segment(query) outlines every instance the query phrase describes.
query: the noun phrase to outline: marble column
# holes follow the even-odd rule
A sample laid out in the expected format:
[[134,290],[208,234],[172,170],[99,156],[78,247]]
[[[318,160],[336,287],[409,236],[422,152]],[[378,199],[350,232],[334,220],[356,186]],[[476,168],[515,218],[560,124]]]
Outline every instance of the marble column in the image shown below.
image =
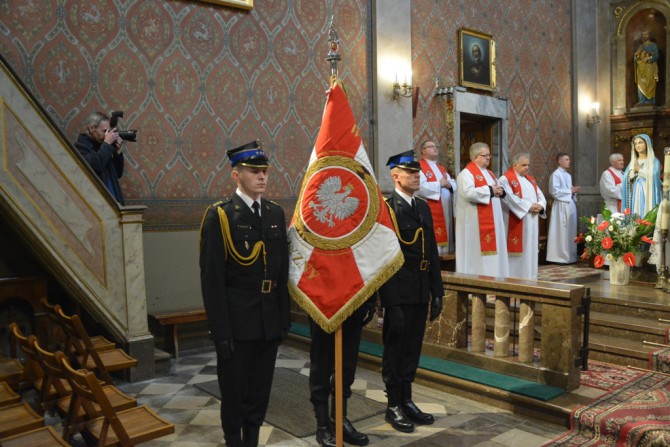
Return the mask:
[[482,294],[472,294],[472,352],[485,352],[486,334],[486,296]]
[[533,361],[534,332],[535,302],[529,301],[521,301],[519,311],[519,362],[530,363]]
[[510,297],[496,297],[495,304],[494,340],[494,357],[505,357],[509,356],[510,315]]

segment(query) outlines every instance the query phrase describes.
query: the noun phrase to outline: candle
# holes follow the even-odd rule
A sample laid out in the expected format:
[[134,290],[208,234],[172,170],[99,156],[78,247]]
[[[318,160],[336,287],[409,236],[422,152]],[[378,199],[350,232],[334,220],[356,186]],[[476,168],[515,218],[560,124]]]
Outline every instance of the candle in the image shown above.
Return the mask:
[[669,225],[670,221],[670,207],[667,199],[663,199],[661,206],[661,230],[663,230],[667,231],[670,227]]
[[663,188],[666,192],[670,187],[670,152],[669,148],[665,148],[664,150],[665,154],[664,160],[663,183]]

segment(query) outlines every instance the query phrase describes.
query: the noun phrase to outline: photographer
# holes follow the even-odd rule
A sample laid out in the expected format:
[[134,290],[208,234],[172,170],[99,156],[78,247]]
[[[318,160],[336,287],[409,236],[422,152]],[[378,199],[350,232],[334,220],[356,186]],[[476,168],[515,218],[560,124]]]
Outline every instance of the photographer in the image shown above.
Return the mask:
[[124,159],[121,149],[123,141],[116,128],[110,128],[110,118],[102,112],[93,112],[85,119],[85,132],[79,135],[75,146],[100,178],[115,198],[121,205],[125,204],[118,179],[123,175]]

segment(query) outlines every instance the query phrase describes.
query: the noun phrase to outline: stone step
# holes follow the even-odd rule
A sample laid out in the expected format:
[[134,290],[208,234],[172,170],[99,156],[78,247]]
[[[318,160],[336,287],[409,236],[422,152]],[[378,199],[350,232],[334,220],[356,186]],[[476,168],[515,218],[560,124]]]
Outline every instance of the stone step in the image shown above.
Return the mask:
[[589,359],[591,359],[627,366],[629,365],[641,368],[648,368],[648,363],[649,353],[660,348],[643,344],[641,341],[628,340],[618,337],[613,337],[601,334],[591,334],[589,338]]
[[625,315],[591,311],[590,317],[590,334],[600,334],[625,340],[640,341],[648,341],[658,343],[664,343],[667,328],[670,328],[670,324],[666,323],[661,323],[656,319],[642,318]]

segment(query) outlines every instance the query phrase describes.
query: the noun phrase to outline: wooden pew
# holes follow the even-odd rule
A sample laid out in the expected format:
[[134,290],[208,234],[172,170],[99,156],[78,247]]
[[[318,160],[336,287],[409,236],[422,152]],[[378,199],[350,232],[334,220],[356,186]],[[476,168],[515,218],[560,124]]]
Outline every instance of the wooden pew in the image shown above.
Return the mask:
[[[114,445],[129,447],[170,434],[174,433],[174,425],[160,417],[145,405],[116,412],[109,401],[96,377],[92,372],[84,370],[78,371],[72,368],[66,358],[61,356],[61,364],[67,372],[70,383],[75,395],[71,402],[70,413],[77,413],[79,405],[83,407],[90,419],[83,424],[81,434],[88,443],[101,446]],[[97,417],[97,413],[91,413],[94,404],[98,405],[103,416]]]
[[[23,372],[19,382],[21,388],[31,387],[35,389],[40,397],[40,404],[45,406],[45,402],[42,398],[42,393],[44,378],[44,373],[35,356],[34,351],[30,343],[28,338],[23,335],[15,322],[11,322],[9,327],[12,343],[12,351],[20,349],[24,357]],[[35,335],[30,335],[31,340],[35,338]]]
[[204,309],[194,309],[162,314],[149,314],[149,317],[164,328],[165,350],[171,354],[175,358],[179,358],[178,333],[178,325],[181,324],[207,320],[207,316]]
[[23,375],[23,366],[20,361],[16,358],[0,358],[0,382],[5,382],[9,384],[12,388],[18,390],[19,388],[19,384]]
[[11,436],[27,431],[39,428],[44,425],[44,419],[40,416],[25,402],[21,402],[0,408],[0,438]]
[[137,359],[130,356],[124,351],[118,348],[99,351],[95,349],[91,340],[78,315],[67,316],[59,306],[56,306],[58,321],[65,334],[66,339],[63,349],[64,353],[73,352],[75,356],[67,356],[71,360],[75,360],[81,367],[97,372],[106,383],[111,385],[113,382],[109,372],[127,369],[137,365]]
[[17,403],[20,401],[20,395],[15,392],[9,385],[7,382],[0,382],[0,407],[2,407]]
[[[61,308],[59,305],[51,305],[45,297],[40,301],[46,310],[49,321],[52,323],[49,332],[50,336],[57,340],[62,344],[65,344],[66,336],[60,324],[58,313]],[[111,350],[116,348],[116,344],[101,335],[90,337],[94,350],[101,351]],[[49,344],[44,338],[41,342],[46,343],[46,348],[57,350],[63,348],[63,346],[57,347],[54,345],[53,340],[49,340]],[[70,356],[75,355],[75,352],[65,352],[65,356]]]
[[55,431],[52,426],[45,426],[12,436],[0,439],[0,446],[5,447],[24,447],[28,446],[33,447],[51,447],[60,446],[67,447],[71,444],[66,443]]
[[[56,409],[61,416],[65,419],[62,424],[64,433],[71,433],[74,425],[84,421],[87,417],[87,413],[82,406],[77,408],[75,413],[70,413],[70,410],[75,410],[71,405],[73,395],[71,387],[69,384],[69,375],[62,365],[64,354],[60,351],[53,353],[47,351],[42,348],[37,340],[33,340],[33,347],[37,357],[46,375],[45,388],[53,387],[59,398],[56,404]],[[113,385],[105,385],[101,384],[101,389],[107,397],[113,409],[117,411],[133,408],[137,406],[137,400],[128,396]],[[97,404],[93,404],[88,413],[100,416],[102,411]],[[63,382],[67,383],[67,387],[63,386]]]

